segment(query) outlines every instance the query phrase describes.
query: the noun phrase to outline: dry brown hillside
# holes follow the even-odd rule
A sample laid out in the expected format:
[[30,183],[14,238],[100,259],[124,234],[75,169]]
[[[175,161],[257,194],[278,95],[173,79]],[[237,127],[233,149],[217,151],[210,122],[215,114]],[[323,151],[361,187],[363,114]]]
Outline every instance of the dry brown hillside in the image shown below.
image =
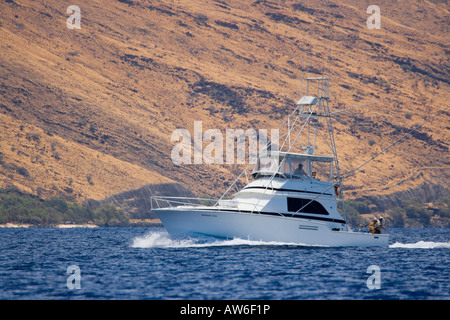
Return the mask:
[[[56,1],[5,0],[0,3],[0,187],[15,185],[24,190],[44,196],[63,193],[79,199],[92,198],[97,199],[152,183],[178,182],[198,195],[218,196],[233,180],[238,167],[233,165],[176,165],[171,162],[172,132],[179,127],[193,132],[194,121],[203,121],[203,129],[216,128],[224,132],[228,128],[277,129],[300,96],[300,76],[309,64],[310,71],[320,72],[329,66],[332,83],[330,104],[334,110],[375,102],[383,102],[336,114],[335,135],[343,173],[348,172],[393,142],[406,132],[449,104],[449,7],[447,1],[376,1],[381,10],[381,29],[367,29],[369,1],[262,1],[222,0],[183,1],[94,0]],[[449,112],[445,112],[346,181],[349,197],[385,194],[416,188],[426,184],[449,189]],[[72,4],[81,7],[81,29],[68,29],[66,22],[70,14],[65,11]]]

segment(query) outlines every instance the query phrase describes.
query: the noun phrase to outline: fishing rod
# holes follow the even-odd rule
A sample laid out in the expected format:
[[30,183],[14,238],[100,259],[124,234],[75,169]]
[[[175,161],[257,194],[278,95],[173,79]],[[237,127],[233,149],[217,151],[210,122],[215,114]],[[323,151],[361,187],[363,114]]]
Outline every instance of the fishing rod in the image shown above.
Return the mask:
[[302,210],[311,203],[329,190],[337,185],[337,186],[341,186],[342,181],[346,179],[352,175],[357,171],[370,162],[380,155],[388,150],[409,135],[413,134],[412,133],[420,128],[427,123],[431,121],[436,117],[442,113],[444,113],[450,106],[450,105],[449,105],[435,114],[431,117],[423,122],[415,128],[411,130],[398,139],[393,143],[387,147],[359,166],[347,174],[342,178],[339,180],[337,184],[334,184],[329,187],[321,193],[314,198],[312,199],[299,209],[295,212],[299,212]]

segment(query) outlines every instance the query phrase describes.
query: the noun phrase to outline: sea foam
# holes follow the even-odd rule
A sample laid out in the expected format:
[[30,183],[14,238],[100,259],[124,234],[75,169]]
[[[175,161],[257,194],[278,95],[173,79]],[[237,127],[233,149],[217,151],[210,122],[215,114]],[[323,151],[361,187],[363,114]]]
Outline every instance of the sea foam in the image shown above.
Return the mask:
[[172,239],[166,231],[153,231],[143,236],[137,237],[133,240],[131,247],[138,248],[194,248],[228,246],[304,246],[303,244],[271,241],[258,241],[238,238],[230,239],[219,239],[212,237],[194,238],[176,239]]
[[419,241],[415,243],[401,243],[397,242],[388,246],[391,248],[415,248],[424,249],[445,248],[450,248],[450,242],[439,242],[423,241]]

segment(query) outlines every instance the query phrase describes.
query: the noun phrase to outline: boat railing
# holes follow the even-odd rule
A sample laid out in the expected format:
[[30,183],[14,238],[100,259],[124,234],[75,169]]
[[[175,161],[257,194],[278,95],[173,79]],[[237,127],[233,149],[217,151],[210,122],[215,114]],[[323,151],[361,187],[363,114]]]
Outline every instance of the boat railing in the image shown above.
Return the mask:
[[[239,212],[252,213],[257,214],[260,212],[254,209],[255,208],[255,207],[253,202],[247,202],[240,200],[239,201],[230,199],[219,199],[199,198],[179,197],[156,196],[151,196],[151,210],[157,209],[168,208],[178,208],[187,207],[191,210],[198,210],[205,209],[205,207],[212,207],[218,211],[230,209],[233,209]],[[271,210],[265,206],[264,212],[269,212],[275,215],[284,216],[289,216],[289,215],[281,213],[275,210]],[[245,209],[247,210],[242,209],[241,205],[248,205],[248,207],[253,209]]]
[[169,208],[185,206],[193,207],[212,206],[217,202],[217,199],[200,198],[180,197],[156,196],[151,196],[151,210],[156,209],[165,208]]

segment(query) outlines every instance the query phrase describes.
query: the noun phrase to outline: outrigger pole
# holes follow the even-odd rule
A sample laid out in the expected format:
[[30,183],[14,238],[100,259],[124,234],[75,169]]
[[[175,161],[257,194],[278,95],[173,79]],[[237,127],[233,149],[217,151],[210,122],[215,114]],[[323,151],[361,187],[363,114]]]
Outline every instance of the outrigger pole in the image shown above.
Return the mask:
[[411,130],[405,134],[393,143],[381,151],[365,162],[349,173],[344,176],[340,181],[341,181],[347,178],[352,175],[361,168],[368,163],[373,160],[381,154],[388,150],[389,149],[402,140],[407,136],[412,134],[415,131],[424,125],[432,120],[440,114],[446,111],[450,106],[447,106],[447,107],[441,110],[428,119],[423,122],[415,128]]
[[[396,144],[412,133],[420,128],[427,123],[431,121],[436,117],[442,113],[444,113],[450,106],[446,107],[435,114],[428,119],[423,122],[415,128],[411,130],[405,134],[393,143],[381,151],[379,152],[371,158],[347,174],[342,178],[339,181],[336,185],[341,185],[342,181],[346,179],[352,175],[357,171],[370,162],[380,155],[388,150]],[[332,186],[328,188],[304,205],[304,206],[297,210],[297,212],[301,211],[303,209],[319,197],[325,193],[333,187],[335,186],[333,184]]]

